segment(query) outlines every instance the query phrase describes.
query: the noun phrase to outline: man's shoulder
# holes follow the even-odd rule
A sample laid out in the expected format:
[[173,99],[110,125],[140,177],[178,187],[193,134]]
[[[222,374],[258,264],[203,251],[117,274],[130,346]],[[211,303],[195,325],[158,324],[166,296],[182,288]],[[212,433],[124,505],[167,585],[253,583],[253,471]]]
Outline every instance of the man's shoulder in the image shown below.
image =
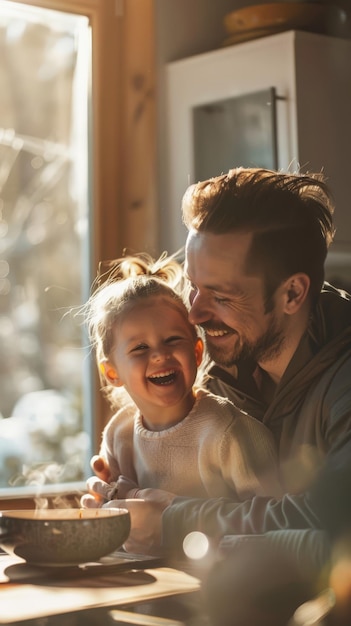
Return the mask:
[[249,414],[257,419],[262,420],[266,408],[265,404],[251,394],[238,384],[238,381],[232,377],[218,366],[214,366],[209,369],[205,385],[207,390],[217,397],[221,397],[228,400],[243,412]]
[[228,421],[232,420],[234,416],[240,415],[241,413],[240,409],[236,406],[233,403],[228,397],[217,394],[205,387],[201,387],[196,390],[196,411],[200,414],[207,414],[216,415],[223,420]]
[[345,291],[334,287],[328,283],[325,283],[318,300],[317,305],[311,317],[310,326],[310,333],[316,335],[317,342],[325,344],[346,333],[351,332],[351,296]]
[[218,395],[209,390],[204,388],[197,389],[197,411],[199,415],[207,416],[211,415],[211,422],[215,420],[218,428],[220,422],[225,429],[233,427],[237,428],[250,427],[250,424],[261,424],[261,420],[239,407],[230,399],[221,395]]

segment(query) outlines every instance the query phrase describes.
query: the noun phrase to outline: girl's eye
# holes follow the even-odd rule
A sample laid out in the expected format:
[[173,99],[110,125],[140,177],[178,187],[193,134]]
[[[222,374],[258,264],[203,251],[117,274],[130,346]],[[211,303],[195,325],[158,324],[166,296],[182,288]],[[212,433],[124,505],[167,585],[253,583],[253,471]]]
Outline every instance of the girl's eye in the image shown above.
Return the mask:
[[182,337],[179,335],[172,335],[172,337],[168,337],[165,341],[166,344],[170,344],[173,345],[180,342],[184,340],[184,337]]
[[178,336],[172,336],[168,338],[167,337],[166,342],[167,344],[172,343],[174,343],[178,341],[182,340],[182,337]]
[[140,352],[145,350],[149,347],[145,344],[140,344],[136,346],[130,351],[133,352]]

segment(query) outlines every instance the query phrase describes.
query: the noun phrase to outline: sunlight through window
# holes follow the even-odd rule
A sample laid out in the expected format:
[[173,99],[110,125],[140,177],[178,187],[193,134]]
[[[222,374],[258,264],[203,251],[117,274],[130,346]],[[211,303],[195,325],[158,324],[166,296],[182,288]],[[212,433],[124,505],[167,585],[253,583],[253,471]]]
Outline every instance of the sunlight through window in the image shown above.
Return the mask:
[[0,386],[0,489],[18,493],[39,484],[40,487],[77,483],[85,479],[91,452],[91,377],[84,328],[72,313],[87,297],[90,283],[89,266],[89,204],[91,196],[88,181],[90,144],[89,137],[89,112],[91,69],[91,30],[87,17],[3,1],[0,6],[1,96],[0,127]]

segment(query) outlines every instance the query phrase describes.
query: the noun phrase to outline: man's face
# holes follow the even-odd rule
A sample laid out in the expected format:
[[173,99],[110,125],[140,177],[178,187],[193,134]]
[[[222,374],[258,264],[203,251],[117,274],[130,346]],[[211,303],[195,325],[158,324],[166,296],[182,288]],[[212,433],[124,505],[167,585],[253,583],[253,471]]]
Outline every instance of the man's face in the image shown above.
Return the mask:
[[191,303],[189,318],[192,323],[201,326],[205,332],[207,349],[212,359],[221,366],[230,367],[243,358],[251,358],[258,363],[262,364],[280,354],[284,341],[284,316],[277,303],[269,313],[265,312],[263,278],[259,275],[246,275],[245,270],[245,261],[250,248],[252,235],[248,233],[233,232],[225,234],[200,233],[196,231],[190,231],[187,239],[185,268],[186,274],[193,286],[190,299]]

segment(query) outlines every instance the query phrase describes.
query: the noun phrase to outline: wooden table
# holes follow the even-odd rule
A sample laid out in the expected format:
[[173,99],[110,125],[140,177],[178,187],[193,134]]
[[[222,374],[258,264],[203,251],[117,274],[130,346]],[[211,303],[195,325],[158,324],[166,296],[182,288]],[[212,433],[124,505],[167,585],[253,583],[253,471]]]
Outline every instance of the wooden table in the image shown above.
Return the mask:
[[200,580],[182,571],[168,567],[158,567],[142,570],[118,571],[104,567],[101,574],[96,568],[96,573],[75,568],[63,568],[53,571],[30,567],[21,559],[7,555],[0,555],[0,624],[16,624],[30,619],[34,620],[46,617],[106,607],[110,608],[109,614],[118,623],[129,623],[149,625],[178,625],[184,623],[178,621],[176,617],[169,619],[161,619],[157,617],[128,614],[118,608],[129,604],[133,605],[154,599],[174,596],[178,594],[189,594],[200,590]]

